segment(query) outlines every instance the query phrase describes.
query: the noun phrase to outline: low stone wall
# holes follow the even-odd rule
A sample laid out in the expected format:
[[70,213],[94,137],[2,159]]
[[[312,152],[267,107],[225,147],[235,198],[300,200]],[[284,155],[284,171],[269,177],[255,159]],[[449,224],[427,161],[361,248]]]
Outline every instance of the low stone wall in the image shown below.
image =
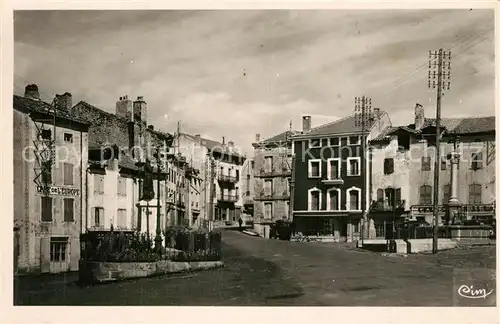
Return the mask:
[[171,273],[177,273],[187,271],[192,271],[223,267],[223,261],[185,262],[160,261],[156,262],[100,262],[79,260],[79,283],[102,283],[106,282],[148,277],[159,275],[163,275]]
[[451,239],[457,241],[459,245],[484,245],[491,244],[490,235],[491,227],[487,226],[477,225],[453,225],[449,227]]
[[[432,239],[411,239],[407,241],[401,240],[396,240],[396,253],[406,254],[413,253],[432,252]],[[375,252],[386,252],[387,240],[385,239],[370,239],[368,240],[364,240],[364,242],[358,241],[357,246],[359,248],[361,248]],[[459,244],[455,241],[450,239],[438,239],[438,250],[446,250],[455,248]]]

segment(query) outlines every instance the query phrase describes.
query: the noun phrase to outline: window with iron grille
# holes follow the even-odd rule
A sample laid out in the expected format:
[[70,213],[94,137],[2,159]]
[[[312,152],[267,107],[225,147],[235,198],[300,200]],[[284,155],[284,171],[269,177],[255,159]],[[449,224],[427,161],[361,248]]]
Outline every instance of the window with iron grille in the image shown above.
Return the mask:
[[424,171],[430,171],[431,169],[431,158],[429,157],[422,157],[421,160],[421,170]]
[[432,203],[432,187],[429,185],[424,185],[420,187],[420,204],[423,205],[431,205]]
[[394,159],[392,158],[386,158],[384,161],[384,174],[389,175],[387,174],[392,174],[394,171]]
[[469,204],[481,204],[482,202],[482,186],[479,184],[472,184],[470,185],[469,186]]
[[74,220],[74,199],[72,198],[64,198],[63,202],[64,206],[64,221],[67,222],[73,222]]
[[475,171],[476,170],[484,169],[483,168],[483,161],[482,152],[472,153],[471,169]]
[[50,197],[41,197],[41,206],[42,204],[41,213],[41,220],[47,222],[51,222],[52,220],[52,198]]

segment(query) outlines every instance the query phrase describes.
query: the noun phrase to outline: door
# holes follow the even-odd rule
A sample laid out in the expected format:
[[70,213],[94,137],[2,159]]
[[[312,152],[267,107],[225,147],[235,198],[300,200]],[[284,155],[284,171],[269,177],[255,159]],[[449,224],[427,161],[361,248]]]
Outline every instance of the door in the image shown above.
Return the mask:
[[65,272],[70,269],[70,262],[68,244],[68,237],[51,237],[50,242],[50,273],[56,273]]

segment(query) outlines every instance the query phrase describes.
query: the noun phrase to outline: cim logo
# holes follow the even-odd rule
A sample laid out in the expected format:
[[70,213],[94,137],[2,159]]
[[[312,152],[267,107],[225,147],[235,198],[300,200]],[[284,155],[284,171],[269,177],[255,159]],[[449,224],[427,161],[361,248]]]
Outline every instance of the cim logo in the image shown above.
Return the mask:
[[493,289],[491,289],[488,293],[487,290],[483,288],[479,289],[475,289],[474,286],[473,286],[461,285],[458,290],[458,294],[462,297],[470,299],[479,299],[481,298],[486,299],[486,297],[490,295],[493,291]]

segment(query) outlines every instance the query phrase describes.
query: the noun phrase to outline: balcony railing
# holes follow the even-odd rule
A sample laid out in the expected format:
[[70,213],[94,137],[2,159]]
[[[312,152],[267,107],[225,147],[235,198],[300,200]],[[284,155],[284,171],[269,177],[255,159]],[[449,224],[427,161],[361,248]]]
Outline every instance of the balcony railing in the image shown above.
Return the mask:
[[374,201],[371,206],[371,210],[374,211],[387,211],[404,210],[405,206],[405,200],[398,200],[400,201],[396,201],[395,205],[392,204],[387,201]]
[[254,176],[257,177],[286,177],[291,176],[291,170],[288,168],[274,169],[274,168],[270,170],[261,169],[255,171]]
[[217,201],[230,202],[236,202],[238,200],[238,196],[236,195],[219,194],[217,198],[219,200]]
[[[459,207],[459,213],[478,214],[486,213],[490,214],[495,212],[495,204],[464,204]],[[414,205],[410,208],[412,213],[432,213],[435,208],[431,205]],[[446,212],[446,205],[438,205],[439,212]]]
[[218,177],[218,181],[220,182],[233,183],[237,183],[239,179],[235,176],[234,176],[219,174]]
[[331,177],[326,177],[321,180],[322,183],[326,185],[341,185],[345,182],[344,181],[340,176],[334,175],[329,176]]
[[280,193],[278,192],[266,193],[262,192],[258,193],[255,194],[254,200],[258,201],[269,200],[286,200],[290,199],[290,194],[286,191]]

